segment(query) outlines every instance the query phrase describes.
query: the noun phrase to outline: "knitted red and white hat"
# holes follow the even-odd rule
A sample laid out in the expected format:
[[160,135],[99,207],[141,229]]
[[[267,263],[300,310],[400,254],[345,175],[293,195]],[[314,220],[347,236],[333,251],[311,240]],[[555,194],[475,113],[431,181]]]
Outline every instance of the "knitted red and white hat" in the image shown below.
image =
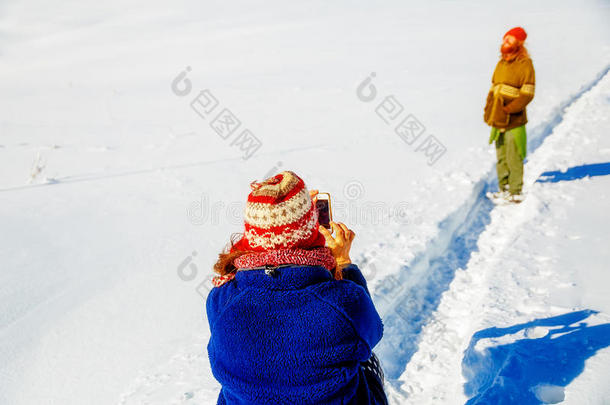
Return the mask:
[[280,249],[322,247],[326,244],[324,237],[318,230],[318,214],[303,180],[291,171],[285,171],[259,183],[255,182],[251,183],[252,190],[248,197],[244,215],[245,225],[245,231],[242,239],[233,246],[231,250],[254,251],[264,251]]

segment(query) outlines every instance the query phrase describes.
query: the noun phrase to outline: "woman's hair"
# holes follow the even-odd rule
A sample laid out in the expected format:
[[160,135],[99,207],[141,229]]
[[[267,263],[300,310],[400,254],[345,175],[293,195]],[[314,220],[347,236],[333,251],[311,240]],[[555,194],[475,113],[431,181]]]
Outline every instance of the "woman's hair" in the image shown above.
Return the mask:
[[244,235],[239,233],[235,233],[231,235],[230,242],[224,250],[219,254],[217,262],[214,264],[213,268],[215,272],[222,276],[235,272],[236,268],[234,264],[234,261],[241,256],[245,254],[252,253],[251,251],[242,251],[238,250],[232,251],[232,248]]

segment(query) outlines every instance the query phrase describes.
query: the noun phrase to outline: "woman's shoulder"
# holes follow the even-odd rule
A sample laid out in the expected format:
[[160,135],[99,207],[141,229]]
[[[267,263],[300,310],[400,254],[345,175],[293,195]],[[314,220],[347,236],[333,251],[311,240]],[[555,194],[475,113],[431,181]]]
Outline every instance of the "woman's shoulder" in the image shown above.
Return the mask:
[[215,313],[221,308],[225,308],[234,297],[238,295],[240,291],[235,280],[234,279],[221,285],[213,287],[209,292],[206,298],[206,308],[209,313]]
[[349,279],[335,280],[335,279],[320,283],[309,286],[310,291],[323,301],[335,306],[348,307],[361,304],[362,303],[371,300],[368,291],[365,286]]

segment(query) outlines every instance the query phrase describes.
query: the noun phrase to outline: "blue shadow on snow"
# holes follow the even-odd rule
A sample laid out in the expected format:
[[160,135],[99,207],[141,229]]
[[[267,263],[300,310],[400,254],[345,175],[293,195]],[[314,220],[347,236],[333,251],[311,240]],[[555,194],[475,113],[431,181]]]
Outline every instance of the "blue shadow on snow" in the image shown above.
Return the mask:
[[[544,319],[539,319],[526,323],[504,328],[494,327],[482,330],[474,334],[462,361],[462,371],[467,381],[464,386],[465,395],[470,398],[466,405],[484,404],[505,405],[511,404],[530,405],[561,402],[564,388],[583,371],[585,360],[594,355],[597,351],[610,345],[610,323],[591,326],[581,321],[598,312],[589,310],[584,310]],[[497,339],[520,332],[526,332],[523,337],[506,344],[499,344],[479,351],[474,348],[481,339]],[[547,385],[554,386],[556,392],[550,396],[560,397],[552,402],[543,402],[542,394],[536,395],[534,388],[539,385]],[[536,338],[527,338],[528,329],[535,327],[552,327],[544,337]]]
[[581,179],[585,177],[590,177],[601,176],[610,174],[610,162],[604,163],[588,164],[569,168],[566,172],[556,171],[549,171],[542,173],[540,177],[535,181],[539,183],[566,181]]

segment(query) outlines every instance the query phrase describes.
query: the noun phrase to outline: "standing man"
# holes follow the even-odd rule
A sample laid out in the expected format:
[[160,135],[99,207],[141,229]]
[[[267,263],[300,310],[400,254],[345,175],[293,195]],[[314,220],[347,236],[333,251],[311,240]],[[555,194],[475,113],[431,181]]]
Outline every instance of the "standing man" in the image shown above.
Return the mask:
[[524,29],[516,26],[505,33],[500,50],[501,58],[497,64],[492,77],[492,85],[488,94],[484,114],[484,121],[492,127],[490,136],[489,143],[495,142],[497,158],[497,170],[499,191],[495,193],[488,193],[489,197],[496,201],[507,201],[519,204],[523,199],[522,191],[523,181],[523,161],[526,155],[526,137],[525,124],[527,123],[526,106],[534,97],[535,81],[535,74],[532,61],[524,45],[527,35]]

